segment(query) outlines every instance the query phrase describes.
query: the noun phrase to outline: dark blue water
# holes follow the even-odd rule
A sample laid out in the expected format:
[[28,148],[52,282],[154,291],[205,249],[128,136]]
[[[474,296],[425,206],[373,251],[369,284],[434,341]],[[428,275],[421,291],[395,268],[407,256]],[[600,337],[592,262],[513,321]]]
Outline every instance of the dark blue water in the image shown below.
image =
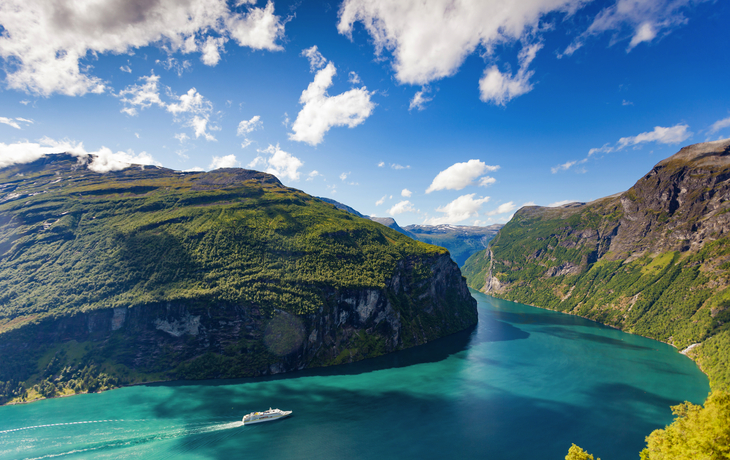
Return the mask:
[[[617,331],[580,318],[499,300],[474,292],[479,304],[480,322],[475,328],[418,348],[367,361],[269,379],[149,385],[0,408],[0,459],[47,458],[239,459],[373,459],[396,458],[433,459],[563,459],[572,442],[606,460],[637,459],[646,435],[672,421],[670,406],[686,400],[701,404],[709,391],[708,381],[692,362],[668,345]],[[271,407],[295,411],[289,419],[251,426],[240,426],[243,414]]]

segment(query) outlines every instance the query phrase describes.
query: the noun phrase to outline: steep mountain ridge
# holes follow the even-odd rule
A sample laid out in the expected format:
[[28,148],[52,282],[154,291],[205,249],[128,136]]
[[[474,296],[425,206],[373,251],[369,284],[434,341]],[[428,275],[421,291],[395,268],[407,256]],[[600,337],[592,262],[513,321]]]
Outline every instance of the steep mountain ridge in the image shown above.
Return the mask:
[[91,159],[59,154],[0,169],[0,316],[0,402],[87,391],[150,380],[255,376],[357,360],[417,345],[472,326],[477,321],[476,306],[457,267],[443,249],[420,243],[367,219],[356,217],[295,189],[286,187],[270,174],[239,169],[222,169],[205,173],[182,173],[163,168],[135,166],[102,174],[87,169]]
[[629,331],[671,343],[681,349],[697,343],[688,353],[695,357],[717,387],[730,385],[729,361],[730,338],[730,237],[730,139],[689,146],[659,163],[626,192],[587,203],[572,203],[559,208],[527,207],[520,209],[491,242],[488,249],[472,256],[463,267],[470,286],[499,297],[581,315]]

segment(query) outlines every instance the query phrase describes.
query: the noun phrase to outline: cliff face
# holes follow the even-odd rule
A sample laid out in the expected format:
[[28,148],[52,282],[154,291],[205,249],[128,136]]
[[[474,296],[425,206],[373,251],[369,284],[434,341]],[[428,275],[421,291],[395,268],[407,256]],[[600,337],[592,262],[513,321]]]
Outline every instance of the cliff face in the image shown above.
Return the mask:
[[[717,358],[730,350],[730,290],[730,237],[730,139],[690,146],[658,164],[626,192],[587,203],[574,203],[558,208],[527,207],[520,210],[492,241],[488,250],[474,255],[463,267],[470,286],[507,299],[577,314],[636,333],[668,342],[681,348],[700,343],[692,352],[704,367],[723,368],[728,358]],[[726,385],[730,379],[713,371],[709,374],[715,385]]]
[[82,160],[58,154],[31,164],[0,169],[0,281],[6,287],[0,297],[0,399],[17,400],[99,389],[143,381],[188,378],[227,378],[273,374],[304,368],[350,362],[417,345],[472,326],[477,322],[476,306],[457,267],[445,250],[414,241],[381,225],[351,215],[299,191],[285,187],[271,175],[236,169],[182,175],[171,170],[130,168],[106,175],[89,172]]

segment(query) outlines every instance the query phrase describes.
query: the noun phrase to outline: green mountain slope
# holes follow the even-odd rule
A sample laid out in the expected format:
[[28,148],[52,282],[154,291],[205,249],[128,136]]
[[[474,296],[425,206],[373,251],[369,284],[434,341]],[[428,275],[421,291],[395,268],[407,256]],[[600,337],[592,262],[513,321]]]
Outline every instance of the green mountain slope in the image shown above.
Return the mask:
[[206,173],[181,173],[161,168],[137,167],[101,174],[88,170],[88,159],[63,154],[47,156],[35,162],[0,169],[0,334],[0,400],[78,392],[155,379],[242,377],[352,361],[423,343],[476,324],[476,307],[458,270],[444,249],[420,243],[371,221],[353,216],[296,189],[286,188],[272,175],[239,169],[224,169]]
[[472,256],[463,267],[469,286],[502,298],[579,315],[632,332],[673,344],[681,349],[698,344],[688,351],[708,374],[713,388],[727,388],[730,383],[730,289],[730,213],[730,139],[687,147],[660,163],[626,192],[589,203],[574,203],[558,208],[526,207],[521,209],[491,242],[488,249]]

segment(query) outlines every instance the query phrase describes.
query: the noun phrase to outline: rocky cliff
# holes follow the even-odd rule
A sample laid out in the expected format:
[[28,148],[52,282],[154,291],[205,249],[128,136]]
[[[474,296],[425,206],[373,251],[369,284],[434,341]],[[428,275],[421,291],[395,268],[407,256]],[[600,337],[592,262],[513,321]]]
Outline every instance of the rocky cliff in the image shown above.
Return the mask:
[[425,343],[476,324],[476,305],[458,268],[443,249],[420,243],[373,222],[353,216],[304,193],[283,186],[275,177],[260,172],[232,169],[188,174],[157,168],[134,167],[101,175],[87,169],[88,159],[53,154],[32,163],[0,169],[0,281],[5,287],[0,294],[0,394],[4,400],[20,400],[101,389],[150,380],[225,378],[275,374],[293,370],[354,361]]
[[728,369],[730,351],[730,239],[730,139],[685,147],[675,155],[660,162],[628,191],[588,203],[573,203],[557,208],[523,207],[491,242],[488,249],[472,256],[463,267],[471,287],[503,298],[580,315],[629,331],[671,343],[681,349],[694,345],[690,352],[710,375],[714,387],[730,384]]

